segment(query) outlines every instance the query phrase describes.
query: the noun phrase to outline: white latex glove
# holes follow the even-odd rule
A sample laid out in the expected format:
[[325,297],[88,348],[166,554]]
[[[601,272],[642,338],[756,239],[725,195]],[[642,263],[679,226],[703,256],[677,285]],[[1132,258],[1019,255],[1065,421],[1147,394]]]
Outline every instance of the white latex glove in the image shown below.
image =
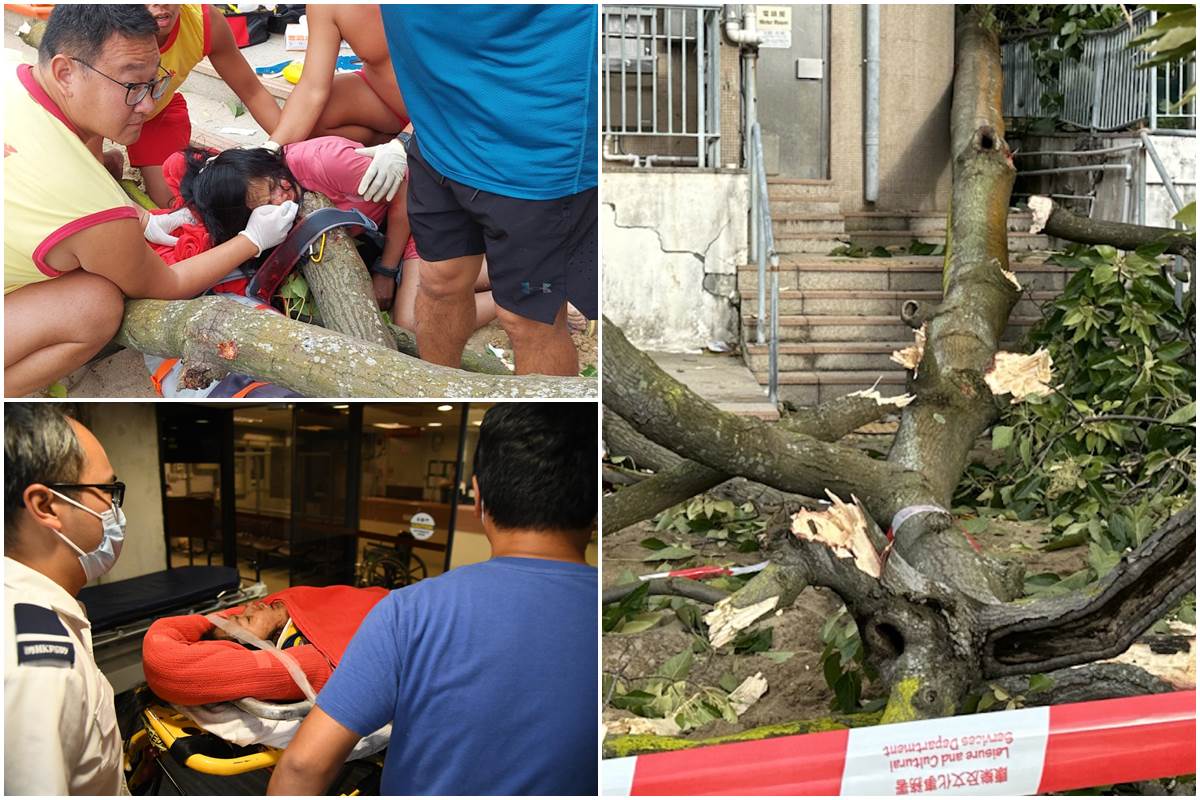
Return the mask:
[[356,148],[355,152],[360,155],[372,157],[372,162],[363,177],[356,192],[368,202],[391,202],[399,188],[405,176],[407,168],[407,155],[403,143],[398,139],[394,139],[384,144],[371,147]]
[[280,144],[269,139],[261,144],[253,143],[240,145],[238,149],[265,149],[275,154],[278,154],[282,147]]
[[182,224],[195,224],[197,221],[186,206],[170,213],[158,215],[150,214],[144,232],[145,239],[155,244],[171,246],[177,244],[178,238],[170,234]]
[[286,237],[291,228],[299,209],[298,205],[291,200],[279,205],[265,205],[257,207],[252,211],[245,230],[238,233],[249,239],[258,249],[256,256],[261,255],[262,251],[280,244]]

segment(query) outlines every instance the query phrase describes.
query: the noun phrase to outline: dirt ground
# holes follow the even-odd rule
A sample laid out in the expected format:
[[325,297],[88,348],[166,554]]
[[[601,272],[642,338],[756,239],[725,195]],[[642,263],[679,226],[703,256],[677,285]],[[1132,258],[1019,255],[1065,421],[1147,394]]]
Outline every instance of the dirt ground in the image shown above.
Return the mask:
[[[807,588],[793,606],[754,625],[774,629],[771,650],[794,653],[782,664],[765,655],[696,654],[688,680],[700,685],[716,686],[723,673],[731,673],[739,682],[760,672],[769,684],[767,693],[733,724],[718,720],[687,734],[686,738],[706,739],[757,727],[814,718],[828,714],[833,696],[822,675],[820,657],[823,647],[819,630],[826,620],[842,606],[839,599],[828,590]],[[653,675],[666,660],[692,645],[693,637],[676,617],[669,615],[658,627],[636,634],[605,634],[603,642],[603,671],[618,676],[626,680]],[[1024,563],[1028,573],[1053,572],[1065,576],[1086,566],[1086,546],[1046,553],[1040,549],[1040,541],[1048,529],[1044,521],[1016,522],[995,519],[987,530],[975,537],[986,553]],[[606,587],[620,582],[621,573],[647,574],[658,571],[658,562],[642,560],[653,553],[638,543],[649,537],[666,537],[654,531],[652,522],[644,522],[603,538],[603,579]],[[695,561],[733,566],[758,563],[761,554],[726,552],[712,544],[694,546],[704,556]],[[626,716],[627,712],[606,708],[606,718]],[[710,607],[700,606],[703,613]]]

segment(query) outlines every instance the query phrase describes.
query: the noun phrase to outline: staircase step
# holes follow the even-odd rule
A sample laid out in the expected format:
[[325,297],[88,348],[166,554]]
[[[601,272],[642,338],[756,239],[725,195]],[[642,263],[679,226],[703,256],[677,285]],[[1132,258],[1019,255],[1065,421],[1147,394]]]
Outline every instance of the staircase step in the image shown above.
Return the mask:
[[[840,397],[846,394],[875,386],[884,397],[904,394],[906,375],[904,370],[882,371],[872,370],[826,372],[808,371],[792,371],[779,374],[779,398],[801,406],[811,406]],[[769,379],[766,369],[753,373],[761,385],[767,386]]]
[[[859,259],[836,257],[815,257],[793,254],[787,258],[781,258],[779,273],[780,292],[796,290],[940,291],[942,284],[942,257],[910,257],[883,259]],[[1010,269],[1015,273],[1023,291],[1061,291],[1072,272],[1069,268],[1047,264],[1037,258],[1024,262],[1011,262]],[[747,264],[738,266],[738,288],[743,291],[756,291],[758,283],[757,264]]]
[[835,214],[823,213],[798,213],[796,214],[781,214],[772,216],[773,231],[777,237],[803,233],[828,233],[840,235],[845,232],[842,216]]
[[[839,315],[898,316],[903,304],[909,300],[930,304],[941,303],[942,295],[940,290],[888,291],[852,290],[784,290],[781,286],[780,299],[780,315]],[[1026,291],[1013,310],[1015,316],[1037,317],[1041,305],[1058,297],[1060,293],[1053,291]],[[757,310],[757,290],[741,290],[743,312],[752,316]]]
[[837,198],[826,196],[815,196],[801,199],[769,195],[770,211],[773,217],[800,214],[840,215],[841,211],[840,202]]
[[[892,353],[911,344],[910,340],[902,342],[825,342],[809,343],[781,342],[778,347],[779,371],[814,371],[873,370],[888,371],[897,367],[890,359]],[[744,354],[747,364],[752,371],[763,371],[769,369],[769,345],[750,344],[744,347]]]
[[[847,231],[846,235],[852,243],[866,247],[904,245],[911,243],[914,239],[926,244],[945,244],[945,233],[944,228],[936,231],[882,230],[859,230]],[[1025,232],[1010,230],[1008,234],[1008,247],[1010,252],[1020,252],[1036,250],[1047,250],[1051,247],[1048,237],[1043,234],[1032,234]]]
[[[913,342],[913,330],[896,316],[843,315],[780,315],[779,322],[780,342],[799,343],[830,343]],[[1005,343],[1016,343],[1032,325],[1040,321],[1040,317],[1012,316],[1002,338]],[[756,346],[757,331],[755,326],[756,318],[753,313],[743,313],[743,341],[750,346]]]
[[776,232],[774,238],[776,252],[780,254],[809,254],[816,255],[825,254],[849,242],[849,237],[846,233],[826,232],[816,232],[786,233]]
[[[945,234],[946,211],[857,211],[845,213],[845,228],[849,231],[879,231],[892,230],[911,231],[926,234]],[[1026,211],[1010,211],[1008,218],[1008,227],[1009,231],[1024,232],[1029,230],[1031,215]]]

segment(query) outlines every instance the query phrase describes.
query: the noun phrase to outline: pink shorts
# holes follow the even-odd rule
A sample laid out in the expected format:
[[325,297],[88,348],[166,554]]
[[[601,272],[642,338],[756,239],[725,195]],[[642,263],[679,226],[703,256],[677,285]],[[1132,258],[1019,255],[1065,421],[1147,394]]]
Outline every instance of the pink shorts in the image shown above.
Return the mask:
[[410,235],[405,250],[402,257],[403,262],[420,259],[420,256],[417,250],[415,239]]

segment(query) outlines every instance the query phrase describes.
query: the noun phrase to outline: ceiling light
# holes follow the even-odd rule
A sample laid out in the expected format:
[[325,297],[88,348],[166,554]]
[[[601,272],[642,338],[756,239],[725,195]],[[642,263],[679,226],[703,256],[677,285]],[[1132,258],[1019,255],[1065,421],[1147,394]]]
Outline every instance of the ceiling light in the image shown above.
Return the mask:
[[438,405],[437,410],[442,412],[449,411],[453,410],[453,406],[449,404]]
[[378,422],[373,424],[373,426],[378,428],[392,430],[409,428],[410,426],[405,424],[394,422]]
[[314,424],[312,425],[305,425],[297,426],[300,430],[316,432],[332,430],[334,429],[330,426]]
[[431,422],[426,424],[429,427],[441,427],[443,423],[437,422]]
[[242,417],[234,416],[234,422],[236,423],[251,424],[260,423],[264,420],[257,418],[246,417]]
[[349,408],[349,404],[338,404],[331,407],[336,410],[345,410]]

